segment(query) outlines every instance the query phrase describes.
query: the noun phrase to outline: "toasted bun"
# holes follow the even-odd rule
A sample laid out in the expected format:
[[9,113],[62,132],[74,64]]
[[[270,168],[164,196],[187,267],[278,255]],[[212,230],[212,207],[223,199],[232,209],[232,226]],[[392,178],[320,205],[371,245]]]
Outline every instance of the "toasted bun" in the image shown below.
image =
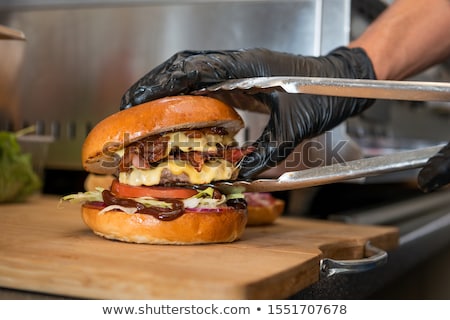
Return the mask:
[[87,226],[91,228],[95,234],[99,235],[106,238],[128,242],[154,244],[176,244],[180,245],[191,244],[218,243],[230,242],[234,241],[240,237],[244,231],[247,220],[246,210],[240,210],[228,209],[221,212],[201,212],[201,213],[186,211],[182,216],[170,221],[162,221],[150,215],[144,214],[128,214],[121,211],[110,211],[103,214],[99,214],[99,209],[82,205],[82,217]]
[[249,226],[264,225],[271,224],[281,215],[284,210],[285,205],[284,201],[280,199],[276,199],[272,205],[268,206],[247,206],[248,212],[248,220],[247,225]]
[[166,132],[187,129],[194,129],[215,126],[223,127],[232,135],[236,134],[244,125],[243,120],[233,108],[216,99],[202,96],[193,96],[185,95],[168,97],[152,101],[115,113],[99,122],[90,132],[86,138],[82,147],[82,163],[85,170],[89,172],[104,174],[114,173],[118,163],[114,161],[113,152],[122,149],[128,144],[149,136]]

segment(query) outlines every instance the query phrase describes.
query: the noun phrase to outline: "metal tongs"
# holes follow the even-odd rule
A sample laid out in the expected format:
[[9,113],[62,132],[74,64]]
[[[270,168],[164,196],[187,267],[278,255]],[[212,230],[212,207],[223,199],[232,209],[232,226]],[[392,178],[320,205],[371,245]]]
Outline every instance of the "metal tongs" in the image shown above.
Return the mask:
[[416,101],[450,101],[450,83],[442,82],[404,81],[383,80],[353,79],[312,77],[258,77],[254,78],[235,79],[226,81],[195,91],[194,94],[204,94],[220,92],[243,92],[247,94],[278,91],[288,93],[323,95],[375,99],[401,100]]
[[408,151],[403,151],[381,156],[366,158],[340,163],[297,171],[287,172],[283,174],[277,179],[260,179],[248,181],[221,181],[211,184],[225,194],[248,192],[269,192],[291,190],[322,185],[343,181],[412,169],[419,168],[425,165],[429,158],[436,154],[445,144],[429,147]]
[[[450,83],[438,82],[403,81],[391,81],[355,79],[301,77],[259,77],[253,78],[230,80],[196,91],[195,94],[205,94],[225,92],[233,92],[249,94],[277,91],[288,93],[325,95],[377,99],[383,99],[417,101],[450,101]],[[384,155],[298,171],[284,173],[277,179],[259,179],[251,181],[228,181],[214,182],[214,186],[226,194],[241,192],[268,192],[290,190],[309,187],[405,170],[419,168],[425,165],[429,158],[436,154],[444,145],[436,146]]]

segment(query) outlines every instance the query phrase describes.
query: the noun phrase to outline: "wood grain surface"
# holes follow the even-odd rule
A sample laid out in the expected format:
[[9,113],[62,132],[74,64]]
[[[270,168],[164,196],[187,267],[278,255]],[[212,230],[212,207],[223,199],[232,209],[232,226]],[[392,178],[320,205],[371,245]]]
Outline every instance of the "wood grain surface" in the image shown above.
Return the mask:
[[86,227],[81,219],[79,205],[65,204],[62,208],[57,197],[39,196],[23,204],[0,205],[0,287],[47,293],[77,298],[112,299],[284,299],[319,280],[319,260],[325,257],[337,259],[358,259],[363,257],[365,243],[370,240],[375,246],[388,251],[396,247],[398,242],[398,229],[391,227],[365,226],[296,218],[279,218],[274,225],[261,227],[248,227],[241,240],[228,244],[195,245],[183,246],[132,244],[108,240],[96,236]]

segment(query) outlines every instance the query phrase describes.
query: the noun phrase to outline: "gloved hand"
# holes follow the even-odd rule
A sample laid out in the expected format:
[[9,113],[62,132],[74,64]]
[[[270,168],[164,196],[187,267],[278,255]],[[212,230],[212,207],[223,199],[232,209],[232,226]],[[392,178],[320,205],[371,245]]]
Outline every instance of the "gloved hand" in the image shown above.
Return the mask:
[[[360,79],[375,79],[375,74],[370,60],[362,49],[341,47],[324,56],[310,57],[272,51],[265,49],[255,49],[231,51],[187,51],[179,52],[144,76],[124,94],[120,109],[125,109],[152,100],[166,96],[184,94],[224,80],[263,76],[303,76]],[[279,93],[263,94],[250,95],[256,104],[264,103],[270,109],[270,119],[262,134],[254,144],[256,151],[246,156],[241,163],[240,177],[249,178],[285,159],[303,139],[313,137],[331,129],[349,117],[360,113],[372,104],[373,100],[301,94],[291,94]],[[244,99],[241,103],[235,98],[233,106],[237,108],[248,109],[249,99]]]
[[446,146],[441,149],[438,153],[429,159],[424,167],[420,171],[418,176],[418,180],[419,188],[425,192],[430,192],[435,190],[445,185],[450,183],[450,141]]

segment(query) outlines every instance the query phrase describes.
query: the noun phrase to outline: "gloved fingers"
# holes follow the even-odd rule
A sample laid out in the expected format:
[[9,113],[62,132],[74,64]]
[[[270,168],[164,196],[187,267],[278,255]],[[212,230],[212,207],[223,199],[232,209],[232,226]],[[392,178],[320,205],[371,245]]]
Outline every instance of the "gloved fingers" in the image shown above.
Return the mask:
[[249,154],[242,159],[240,166],[239,177],[245,179],[251,178],[268,169],[276,166],[281,161],[287,158],[294,149],[296,145],[294,142],[290,141],[279,142],[263,138],[271,135],[269,132],[265,132],[259,141],[258,139],[253,145],[255,147],[255,151]]
[[135,105],[166,96],[171,95],[185,94],[212,84],[231,79],[267,75],[267,71],[263,61],[253,54],[256,52],[262,56],[271,55],[268,52],[259,50],[243,50],[233,51],[229,50],[227,51],[183,51],[176,54],[146,74],[126,91],[122,99],[120,108],[125,109]]
[[195,87],[199,77],[199,71],[191,67],[185,68],[189,57],[201,55],[201,52],[191,51],[183,51],[177,53],[147,73],[128,89],[124,94],[121,101],[120,109],[123,110],[142,103],[167,96],[176,95],[189,92]]
[[246,62],[242,58],[236,57],[234,51],[183,51],[176,54],[149,72],[128,89],[123,96],[120,108],[125,109],[135,105],[166,96],[182,94],[186,94],[190,92],[218,82],[239,77],[241,72],[245,69]]
[[276,166],[281,161],[288,157],[301,139],[300,132],[290,130],[292,121],[293,123],[298,119],[286,119],[287,112],[282,109],[290,109],[292,106],[282,97],[283,102],[288,105],[279,106],[280,96],[287,96],[274,93],[270,95],[264,94],[259,95],[258,99],[267,105],[270,105],[271,111],[271,116],[260,137],[252,144],[255,148],[255,151],[243,158],[240,164],[240,169],[239,176],[246,179],[250,178],[260,173],[265,170]]
[[121,102],[120,109],[126,109],[135,105],[167,96],[177,95],[190,92],[201,87],[202,83],[206,79],[214,77],[207,75],[216,72],[213,68],[218,67],[207,59],[208,52],[204,51],[182,51],[177,53],[158,66],[151,70],[128,89],[124,94]]
[[263,144],[259,144],[259,146],[255,146],[257,151],[253,152],[248,155],[244,157],[240,164],[239,177],[243,179],[248,179],[253,177],[257,175],[270,168],[275,167],[278,163],[284,159],[292,152],[293,148],[292,144],[285,143],[277,145],[269,144],[264,146]]
[[167,96],[172,96],[190,92],[190,84],[195,82],[196,74],[185,74],[181,72],[175,72],[170,75],[162,74],[157,77],[154,77],[154,84],[148,85],[136,84],[125,93],[122,99],[120,108],[121,110],[150,101]]
[[420,189],[425,192],[429,192],[433,191],[450,183],[450,141],[446,146],[441,149],[438,153],[429,159],[424,167],[420,171],[418,175],[418,184]]

